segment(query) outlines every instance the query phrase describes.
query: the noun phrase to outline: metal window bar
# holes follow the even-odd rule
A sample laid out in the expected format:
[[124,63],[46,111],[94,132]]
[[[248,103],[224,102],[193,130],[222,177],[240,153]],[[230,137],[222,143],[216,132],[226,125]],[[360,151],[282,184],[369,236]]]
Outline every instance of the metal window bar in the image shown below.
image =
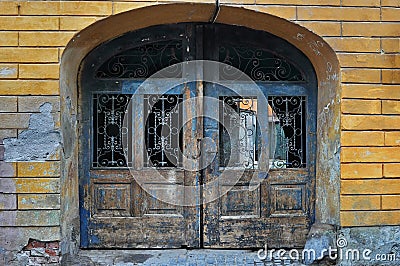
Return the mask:
[[128,154],[128,162],[125,156],[128,150],[128,147],[124,147],[122,137],[131,135],[131,129],[129,125],[124,127],[123,122],[124,118],[128,111],[128,106],[131,96],[132,95],[120,94],[95,94],[93,94],[92,103],[93,110],[92,125],[93,135],[92,133],[93,149],[92,167],[96,168],[125,167],[132,164],[132,158]]
[[302,168],[306,167],[306,96],[269,96],[268,99],[269,108],[270,150],[270,168]]
[[182,153],[181,149],[183,140],[182,125],[182,114],[181,105],[183,98],[183,94],[155,95],[148,94],[150,95],[144,95],[144,112],[146,119],[144,133],[145,137],[144,158],[144,163],[145,167],[180,167],[182,164]]
[[257,97],[223,96],[220,99],[220,124],[219,128],[220,164],[221,167],[236,167],[248,169],[257,169],[258,165],[258,157],[259,151],[257,121]]

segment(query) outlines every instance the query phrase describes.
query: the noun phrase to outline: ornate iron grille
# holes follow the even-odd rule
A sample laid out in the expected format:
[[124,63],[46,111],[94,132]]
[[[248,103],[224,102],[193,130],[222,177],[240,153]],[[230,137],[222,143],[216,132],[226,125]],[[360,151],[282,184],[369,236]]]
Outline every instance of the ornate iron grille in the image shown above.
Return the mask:
[[149,167],[153,166],[158,167],[177,167],[181,166],[182,159],[182,155],[181,149],[183,141],[182,126],[182,109],[181,105],[183,97],[181,93],[174,95],[145,95],[144,100],[144,112],[147,117],[145,128],[145,166]]
[[[120,78],[121,79],[138,79],[150,77],[151,75],[164,68],[183,61],[183,53],[182,42],[179,40],[170,40],[168,41],[160,41],[133,48],[122,53],[115,55],[106,61],[96,72],[96,77],[100,79]],[[176,68],[171,68],[171,73],[166,73],[172,77],[180,77],[182,72],[181,66],[177,66]]]
[[270,145],[270,168],[305,168],[306,166],[306,97],[302,96],[269,96],[268,98],[269,108],[269,112]]
[[123,119],[128,110],[127,110],[131,95],[117,94],[93,94],[93,151],[93,167],[125,167],[132,162],[129,158],[128,163],[124,153],[127,152],[127,147],[123,147],[123,135],[129,136],[131,133],[130,127],[123,127]]
[[[237,68],[246,74],[255,81],[303,81],[305,80],[302,74],[295,66],[284,59],[277,56],[265,50],[250,48],[246,46],[235,46],[231,44],[221,45],[219,49],[219,61]],[[233,68],[227,67],[221,67],[219,77],[224,80],[240,79],[240,75]]]
[[247,169],[256,169],[258,164],[258,153],[259,149],[257,123],[257,101],[256,97],[248,97],[244,98],[239,96],[222,96],[220,99],[220,122],[219,130],[220,160],[220,165],[223,167],[243,167]]

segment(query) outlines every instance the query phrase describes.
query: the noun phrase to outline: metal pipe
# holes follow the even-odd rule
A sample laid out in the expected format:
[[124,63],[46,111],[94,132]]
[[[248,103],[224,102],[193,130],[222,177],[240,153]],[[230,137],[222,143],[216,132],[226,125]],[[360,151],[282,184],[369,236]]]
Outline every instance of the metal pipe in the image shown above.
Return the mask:
[[216,0],[215,4],[216,4],[214,12],[212,17],[209,22],[211,23],[215,23],[216,20],[220,10],[220,4],[219,0]]

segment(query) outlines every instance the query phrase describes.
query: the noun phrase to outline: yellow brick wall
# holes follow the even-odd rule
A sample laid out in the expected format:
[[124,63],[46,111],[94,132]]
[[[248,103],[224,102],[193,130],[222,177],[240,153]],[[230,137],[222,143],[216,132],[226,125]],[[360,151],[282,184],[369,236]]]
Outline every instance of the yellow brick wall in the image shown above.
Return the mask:
[[[400,224],[400,25],[400,0],[222,0],[220,4],[232,4],[275,15],[304,26],[324,38],[337,53],[341,66],[342,89],[341,184],[341,222],[343,226],[386,225]],[[98,20],[117,13],[148,5],[161,4],[168,1],[35,1],[1,1],[0,9],[0,138],[15,137],[28,126],[29,116],[38,111],[38,106],[45,101],[59,101],[59,64],[63,49],[75,33]],[[0,204],[2,211],[17,213],[16,226],[50,226],[57,229],[60,204],[60,163],[57,156],[50,161],[36,162],[0,163],[1,189],[16,199],[14,204]],[[59,121],[59,105],[53,105],[55,118]],[[14,188],[6,189],[6,184],[14,184]],[[215,2],[197,0],[193,2]]]

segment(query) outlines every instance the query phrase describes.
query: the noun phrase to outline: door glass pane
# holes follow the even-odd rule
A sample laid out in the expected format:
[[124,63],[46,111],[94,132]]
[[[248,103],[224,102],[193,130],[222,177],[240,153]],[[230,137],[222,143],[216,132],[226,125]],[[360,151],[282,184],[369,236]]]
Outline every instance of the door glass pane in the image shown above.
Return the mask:
[[154,166],[157,167],[176,167],[181,166],[182,159],[181,150],[183,138],[182,129],[182,109],[181,105],[183,97],[182,94],[171,95],[149,95],[144,95],[144,112],[146,120],[144,136],[145,134],[145,160],[144,164],[148,167]]
[[258,136],[257,123],[257,101],[256,97],[222,96],[220,99],[220,120],[221,122],[219,127],[220,165],[222,167],[237,167],[249,169],[256,169],[258,165],[258,156],[259,148],[257,134]]
[[270,168],[302,168],[306,167],[306,107],[306,97],[302,96],[268,96],[269,126],[270,134],[269,138],[270,142]]
[[124,117],[127,112],[127,110],[131,95],[117,94],[93,94],[93,158],[92,167],[125,167],[132,162],[128,155],[128,163],[125,157],[125,154],[127,147],[123,147],[123,135],[127,135],[131,134],[130,127],[124,127],[123,124]]

